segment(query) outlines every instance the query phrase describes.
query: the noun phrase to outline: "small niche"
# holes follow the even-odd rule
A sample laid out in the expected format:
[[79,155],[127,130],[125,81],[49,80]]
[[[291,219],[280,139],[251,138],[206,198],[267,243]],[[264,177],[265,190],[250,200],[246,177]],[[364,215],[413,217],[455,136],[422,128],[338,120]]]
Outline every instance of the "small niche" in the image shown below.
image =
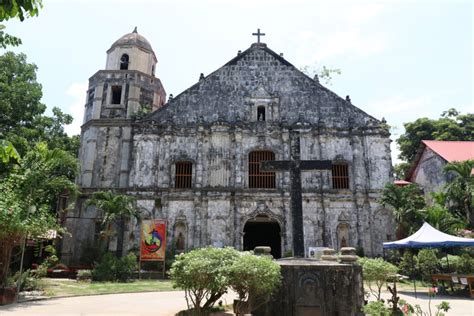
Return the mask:
[[260,121],[265,121],[266,119],[266,110],[265,106],[258,106],[257,109],[257,120]]

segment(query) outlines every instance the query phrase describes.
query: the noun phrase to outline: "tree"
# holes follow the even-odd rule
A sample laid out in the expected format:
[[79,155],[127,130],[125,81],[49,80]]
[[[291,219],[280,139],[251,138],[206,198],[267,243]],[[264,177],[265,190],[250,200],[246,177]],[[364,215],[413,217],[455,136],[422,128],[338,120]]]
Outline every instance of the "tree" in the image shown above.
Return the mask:
[[39,143],[36,147],[27,153],[24,158],[5,175],[0,180],[0,229],[0,285],[4,285],[11,257],[11,253],[14,246],[19,244],[21,240],[25,238],[27,233],[31,238],[41,236],[51,229],[61,230],[58,224],[56,215],[52,210],[59,192],[68,191],[72,196],[76,191],[76,186],[72,180],[77,170],[77,163],[76,159],[60,149],[50,150],[45,143]]
[[[86,206],[93,205],[103,212],[102,225],[102,231],[108,234],[112,231],[112,225],[118,222],[119,231],[117,235],[117,249],[116,256],[119,258],[123,256],[124,241],[124,237],[126,221],[133,217],[139,220],[140,218],[140,213],[136,206],[136,198],[115,193],[111,191],[99,191],[93,193],[91,197],[86,202]],[[107,238],[107,247],[109,242],[109,238]]]
[[9,52],[0,57],[0,91],[2,91],[2,97],[0,100],[0,139],[7,140],[11,142],[20,155],[24,155],[36,143],[40,141],[48,142],[49,148],[59,148],[68,151],[74,155],[77,155],[79,144],[78,137],[70,138],[64,131],[63,125],[72,123],[72,116],[65,114],[58,108],[53,108],[53,116],[49,117],[44,115],[46,109],[45,105],[41,103],[42,93],[42,88],[36,79],[36,73],[37,69],[36,65],[27,63],[25,54],[16,54]]
[[425,205],[425,201],[422,193],[419,187],[414,184],[403,186],[398,186],[392,183],[388,183],[384,189],[380,201],[382,205],[386,206],[388,205],[392,207],[393,214],[397,225],[397,239],[401,239],[407,236],[412,230],[417,228],[421,225],[423,217],[420,211]]
[[3,140],[0,139],[0,179],[3,175],[3,174],[7,172],[9,167],[11,166],[13,162],[19,162],[20,157],[18,153],[14,147],[9,141]]
[[229,268],[230,278],[230,286],[239,296],[240,301],[236,307],[238,314],[248,314],[266,302],[274,290],[280,285],[281,279],[280,266],[269,256],[257,256],[250,252],[242,252]]
[[184,290],[188,308],[194,307],[195,315],[202,315],[205,310],[213,306],[223,294],[225,294],[230,283],[230,278],[229,269],[234,261],[238,258],[239,254],[235,249],[229,247],[223,248],[205,247],[181,254],[176,257],[170,271],[170,276],[174,286]]
[[400,136],[396,141],[400,148],[400,153],[399,158],[407,162],[413,162],[422,140],[439,140],[462,141],[466,141],[474,139],[474,114],[470,113],[462,115],[454,109],[450,109],[442,113],[441,118],[437,119],[420,118],[413,122],[404,123],[405,133]]
[[443,232],[454,235],[461,229],[466,227],[465,222],[457,216],[453,214],[447,209],[442,205],[436,203],[429,206],[424,210],[422,212],[424,220],[425,221],[435,228]]
[[411,164],[406,162],[400,162],[402,163],[395,164],[394,167],[394,175],[395,179],[397,179],[401,180],[405,179],[410,168]]
[[[12,18],[17,18],[23,21],[27,17],[33,16],[37,16],[42,5],[42,0],[5,0],[0,3],[0,22],[8,20]],[[17,46],[21,44],[21,39],[15,37],[8,34],[4,31],[5,27],[3,24],[0,24],[0,46],[4,48],[10,45],[13,46]]]
[[[389,279],[393,279],[397,273],[398,269],[397,267],[390,263],[385,261],[381,258],[361,258],[358,262],[360,263],[363,269],[363,277],[367,284],[371,293],[375,296],[375,297],[379,302],[381,299],[381,292],[382,286],[384,286]],[[376,289],[373,289],[372,287],[375,282]]]
[[467,160],[469,161],[447,163],[444,168],[444,172],[450,176],[452,176],[452,178],[445,186],[446,205],[451,212],[466,219],[467,223],[472,227],[474,227],[474,177],[471,173],[474,168],[474,160]]

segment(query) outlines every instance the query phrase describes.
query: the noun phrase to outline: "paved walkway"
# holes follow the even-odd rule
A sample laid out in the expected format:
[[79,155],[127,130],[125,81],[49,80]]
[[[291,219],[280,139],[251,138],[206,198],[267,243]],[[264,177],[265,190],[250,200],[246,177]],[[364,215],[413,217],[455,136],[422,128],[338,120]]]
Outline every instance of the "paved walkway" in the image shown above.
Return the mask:
[[[186,304],[183,291],[172,291],[170,292],[162,292],[119,294],[74,297],[43,300],[10,305],[6,306],[0,306],[0,315],[11,316],[11,315],[40,316],[52,315],[57,316],[85,316],[114,315],[123,316],[127,315],[160,316],[169,316],[174,315],[181,310],[186,309]],[[431,304],[433,315],[435,310],[435,306],[444,300],[450,302],[451,309],[446,316],[474,316],[474,301],[467,298],[460,298],[448,296],[438,296],[432,300]],[[427,313],[429,300],[427,294],[418,294],[418,298],[414,298],[414,293],[408,292],[402,292],[399,296],[414,305],[419,304]],[[233,294],[228,294],[223,300],[223,304],[231,304],[234,298]],[[384,298],[388,298],[388,294],[384,293]]]
[[[187,308],[186,302],[184,298],[184,292],[180,291],[171,291],[169,292],[159,292],[141,293],[119,294],[88,296],[75,297],[51,299],[28,302],[4,306],[0,306],[0,315],[11,316],[11,315],[40,316],[52,315],[59,316],[96,316],[103,315],[136,316],[169,316],[174,315],[179,311]],[[223,304],[232,304],[234,296],[227,294],[223,300]]]
[[[431,299],[431,311],[434,316],[436,309],[436,305],[439,305],[443,301],[449,302],[451,309],[445,314],[448,316],[474,316],[474,301],[468,298],[462,297],[457,297],[442,295],[438,295]],[[414,305],[419,304],[423,311],[428,313],[429,300],[429,296],[424,293],[417,293],[416,299],[413,291],[400,291],[399,289],[398,296],[414,306]],[[391,297],[388,292],[382,294],[383,299],[387,299]]]

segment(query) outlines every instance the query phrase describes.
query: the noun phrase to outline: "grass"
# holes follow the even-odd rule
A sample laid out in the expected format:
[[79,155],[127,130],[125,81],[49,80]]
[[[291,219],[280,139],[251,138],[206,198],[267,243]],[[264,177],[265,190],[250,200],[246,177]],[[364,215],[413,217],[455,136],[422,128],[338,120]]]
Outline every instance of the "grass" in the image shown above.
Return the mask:
[[103,282],[79,282],[75,280],[65,279],[51,279],[45,278],[41,280],[44,285],[44,292],[47,297],[68,296],[89,295],[102,294],[128,293],[141,292],[168,291],[177,290],[172,287],[171,281],[167,280],[138,280],[125,283]]

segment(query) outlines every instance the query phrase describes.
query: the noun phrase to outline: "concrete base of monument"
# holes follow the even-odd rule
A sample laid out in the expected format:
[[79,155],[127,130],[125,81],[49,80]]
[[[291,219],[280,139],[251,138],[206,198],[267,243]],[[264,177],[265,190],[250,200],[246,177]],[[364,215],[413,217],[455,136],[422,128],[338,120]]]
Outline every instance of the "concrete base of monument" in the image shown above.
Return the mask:
[[282,286],[274,293],[269,301],[252,311],[252,315],[271,316],[337,316],[364,315],[361,311],[364,299],[363,292],[362,267],[355,263],[340,263],[332,261],[317,261],[312,259],[296,258],[285,258],[276,261],[281,266],[282,278]]

